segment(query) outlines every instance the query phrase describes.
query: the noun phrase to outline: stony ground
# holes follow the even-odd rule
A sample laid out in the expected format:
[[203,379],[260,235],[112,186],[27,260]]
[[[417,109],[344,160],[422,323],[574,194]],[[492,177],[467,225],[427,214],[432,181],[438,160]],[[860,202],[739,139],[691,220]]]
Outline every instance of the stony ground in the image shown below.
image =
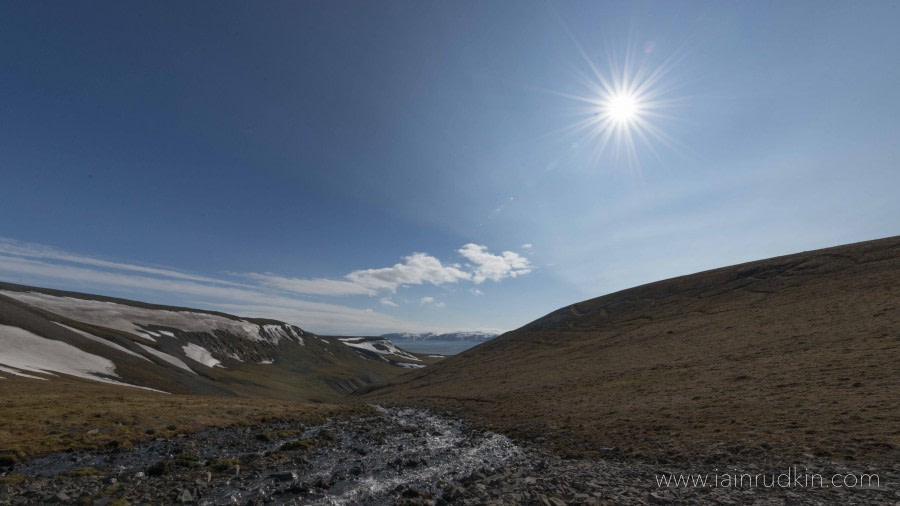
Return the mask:
[[900,501],[900,465],[872,470],[860,464],[850,468],[809,458],[794,465],[820,474],[878,472],[881,487],[861,489],[761,488],[670,488],[657,486],[658,474],[710,472],[717,468],[753,473],[783,472],[783,468],[745,465],[722,453],[721,462],[648,460],[618,455],[612,448],[604,458],[563,459],[548,452],[541,440],[515,444],[506,437],[474,428],[455,418],[418,409],[380,409],[376,416],[357,416],[310,427],[296,423],[261,424],[204,431],[181,437],[161,439],[120,451],[56,453],[0,472],[0,504],[45,504],[49,503],[111,505],[138,504],[510,504],[798,504],[894,504]]

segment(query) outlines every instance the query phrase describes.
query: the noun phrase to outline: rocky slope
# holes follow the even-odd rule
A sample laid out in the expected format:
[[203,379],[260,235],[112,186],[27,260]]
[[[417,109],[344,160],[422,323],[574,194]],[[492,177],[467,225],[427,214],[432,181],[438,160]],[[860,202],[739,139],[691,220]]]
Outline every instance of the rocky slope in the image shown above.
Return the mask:
[[725,456],[784,465],[812,456],[835,461],[892,465],[900,459],[900,397],[900,238],[895,237],[741,264],[648,284],[564,307],[523,327],[425,369],[407,373],[364,395],[366,401],[450,409],[480,424],[526,440],[542,439],[558,453],[599,457],[611,455],[726,461]]
[[0,378],[15,376],[47,381],[61,374],[89,380],[175,393],[272,397],[293,400],[333,401],[360,387],[398,374],[411,364],[420,364],[422,360],[411,354],[390,360],[362,352],[337,339],[318,336],[280,321],[239,317],[223,313],[186,308],[163,306],[100,296],[0,283]]

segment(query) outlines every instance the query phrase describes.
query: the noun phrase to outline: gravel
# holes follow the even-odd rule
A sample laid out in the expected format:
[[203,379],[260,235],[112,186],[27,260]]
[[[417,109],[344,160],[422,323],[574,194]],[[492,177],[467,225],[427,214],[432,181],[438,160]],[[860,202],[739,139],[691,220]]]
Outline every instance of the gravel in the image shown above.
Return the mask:
[[873,470],[859,464],[849,468],[836,463],[811,461],[797,464],[801,471],[829,476],[838,473],[878,472],[881,486],[877,488],[658,487],[656,476],[721,469],[751,473],[782,473],[732,461],[712,468],[710,462],[682,462],[616,457],[614,448],[602,459],[565,459],[550,453],[539,442],[514,442],[504,436],[469,426],[460,419],[416,409],[380,409],[377,416],[332,420],[320,426],[270,424],[209,430],[181,438],[155,441],[127,450],[98,454],[63,452],[36,459],[0,473],[0,504],[252,504],[407,504],[411,505],[478,504],[538,504],[548,506],[576,504],[896,504],[900,499],[896,486],[900,477],[900,466]]

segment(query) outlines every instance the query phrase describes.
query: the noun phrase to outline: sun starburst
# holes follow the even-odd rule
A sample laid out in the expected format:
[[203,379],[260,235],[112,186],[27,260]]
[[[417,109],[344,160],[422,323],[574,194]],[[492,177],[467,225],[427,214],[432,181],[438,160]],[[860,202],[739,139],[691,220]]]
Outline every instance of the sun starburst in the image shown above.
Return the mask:
[[639,148],[643,147],[656,154],[655,143],[672,144],[671,139],[655,123],[664,117],[663,110],[671,104],[671,100],[665,100],[660,82],[670,67],[671,61],[656,68],[651,67],[646,57],[639,64],[634,56],[626,57],[624,65],[619,65],[611,58],[608,72],[601,72],[579,47],[592,73],[583,78],[588,92],[582,95],[566,95],[582,104],[577,110],[578,118],[571,128],[585,136],[580,145],[592,149],[597,160],[607,153],[611,153],[617,161],[624,158],[630,167],[639,167]]

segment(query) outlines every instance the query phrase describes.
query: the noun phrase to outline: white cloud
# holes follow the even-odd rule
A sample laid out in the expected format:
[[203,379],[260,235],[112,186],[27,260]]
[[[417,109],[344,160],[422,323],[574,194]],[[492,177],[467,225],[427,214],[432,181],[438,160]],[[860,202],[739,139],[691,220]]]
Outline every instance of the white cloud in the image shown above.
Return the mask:
[[444,265],[436,257],[423,253],[415,253],[406,257],[403,262],[390,267],[354,271],[345,276],[345,280],[291,278],[279,276],[271,273],[250,273],[245,276],[265,285],[287,291],[313,295],[337,296],[356,295],[375,295],[381,291],[395,292],[399,286],[430,284],[437,286],[471,278],[471,274],[461,270],[458,265]]
[[433,297],[429,296],[425,296],[420,299],[420,304],[425,305],[429,305],[436,308],[442,308],[446,306],[445,302],[441,301],[436,301]]
[[70,253],[47,246],[38,244],[19,241],[13,239],[0,237],[0,253],[16,257],[38,259],[87,265],[109,269],[129,271],[180,279],[235,286],[241,286],[240,284],[224,280],[180,272],[171,268],[157,267],[151,267],[103,260]]
[[278,276],[270,273],[259,274],[255,273],[249,273],[244,276],[259,282],[264,285],[287,291],[305,294],[331,296],[362,295],[376,295],[376,290],[351,281],[335,280],[322,278],[314,279],[291,278]]
[[374,296],[381,292],[395,293],[400,286],[429,284],[438,286],[463,280],[474,281],[477,285],[487,279],[498,281],[504,278],[527,274],[532,270],[527,259],[513,252],[505,251],[500,255],[494,255],[488,252],[486,246],[467,244],[457,251],[474,264],[472,272],[468,272],[457,264],[444,264],[437,258],[425,253],[414,253],[391,267],[357,270],[346,275],[344,280],[321,278],[316,279],[283,277],[272,273],[249,273],[244,276],[266,286],[286,291],[312,295],[335,296],[362,295]]
[[426,283],[434,285],[440,285],[470,279],[472,275],[453,265],[444,265],[436,258],[424,253],[415,253],[404,258],[404,263],[398,263],[391,267],[353,271],[344,277],[352,282],[373,290],[385,290],[394,293],[400,285],[421,285]]
[[495,255],[489,252],[485,246],[470,243],[463,246],[458,252],[472,263],[474,268],[471,279],[474,283],[479,284],[489,279],[496,282],[508,277],[512,278],[530,273],[533,268],[527,258],[511,251],[504,251],[499,255]]
[[[307,330],[320,334],[413,331],[429,330],[418,324],[393,318],[387,315],[335,304],[308,301],[270,293],[258,289],[208,284],[181,279],[163,279],[140,275],[111,272],[85,267],[49,263],[43,261],[0,255],[0,273],[28,279],[31,284],[63,281],[77,284],[81,290],[96,287],[112,287],[138,293],[149,291],[167,294],[166,302],[182,304],[183,297],[195,297],[193,304],[200,308],[222,310],[242,316],[272,318],[295,324]],[[196,303],[196,298],[205,299]]]
[[[163,267],[151,267],[103,260],[70,253],[41,245],[0,238],[0,274],[17,282],[50,286],[61,281],[80,290],[102,293],[110,287],[136,294],[143,300],[147,291],[167,294],[154,301],[175,304],[200,304],[207,309],[218,309],[246,316],[268,317],[290,322],[317,333],[382,332],[434,330],[370,310],[304,300],[292,295],[298,293],[324,296],[377,295],[381,292],[395,293],[400,286],[429,284],[436,286],[470,280],[478,285],[488,279],[495,281],[527,274],[533,269],[528,260],[513,252],[505,251],[499,255],[491,254],[484,245],[467,244],[457,251],[470,262],[465,267],[455,264],[445,264],[427,253],[414,253],[391,267],[353,271],[342,279],[309,279],[285,277],[272,273],[241,274],[248,283],[239,283],[223,279],[186,273]],[[438,308],[445,307],[445,303],[437,301],[432,297],[423,297],[419,303]],[[381,297],[378,302],[385,307],[399,306],[391,297]],[[472,288],[471,294],[484,295],[478,288]]]
[[529,243],[525,243],[527,244],[523,244],[521,247],[526,250],[530,250],[533,249],[533,244]]

